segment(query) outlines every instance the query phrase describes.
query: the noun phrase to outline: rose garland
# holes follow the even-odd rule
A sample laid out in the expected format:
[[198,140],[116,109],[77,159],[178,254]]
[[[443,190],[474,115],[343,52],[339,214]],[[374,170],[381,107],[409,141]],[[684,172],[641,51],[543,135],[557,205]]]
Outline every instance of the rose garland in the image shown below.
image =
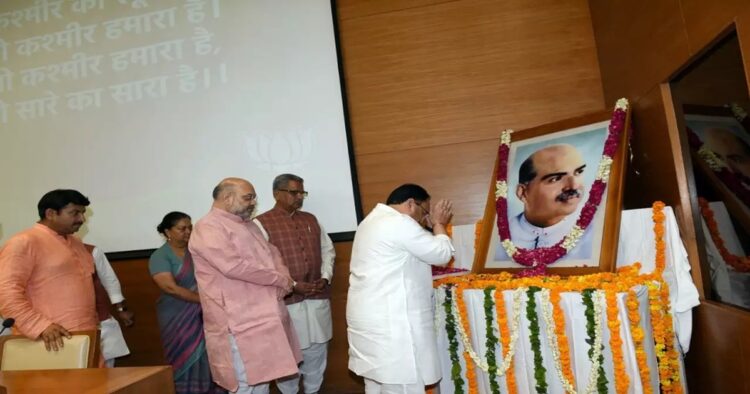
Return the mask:
[[742,256],[737,256],[731,253],[726,247],[725,243],[720,234],[713,210],[710,207],[708,201],[703,198],[699,198],[700,211],[702,216],[706,222],[711,238],[719,251],[724,261],[735,270],[739,272],[750,272],[750,258]]
[[[446,311],[446,327],[450,338],[458,332],[464,344],[464,356],[469,366],[469,359],[486,372],[488,362],[480,359],[471,346],[465,303],[458,294],[469,288],[476,289],[494,288],[495,306],[504,354],[503,366],[498,367],[497,377],[505,373],[509,393],[515,394],[517,390],[511,366],[518,336],[522,293],[527,292],[530,287],[549,290],[549,301],[544,297],[541,306],[546,321],[548,316],[544,309],[559,304],[559,293],[563,291],[582,292],[587,289],[603,290],[604,298],[609,293],[625,292],[628,318],[635,347],[636,359],[644,393],[651,393],[650,373],[644,348],[644,332],[640,325],[639,304],[634,287],[651,285],[649,292],[649,307],[652,317],[660,381],[663,391],[680,393],[683,389],[680,383],[679,356],[674,344],[674,335],[669,305],[669,290],[662,277],[666,263],[664,233],[664,203],[656,202],[652,206],[656,247],[655,272],[648,274],[639,274],[640,264],[624,267],[616,273],[602,273],[564,278],[558,276],[516,277],[508,273],[471,275],[441,279],[434,282],[435,287],[444,287],[446,291],[444,306]],[[564,335],[564,315],[552,312],[554,322],[546,328],[554,326],[556,333],[548,335],[548,340],[553,337],[557,339],[560,360],[555,365],[558,377],[571,365],[570,353],[564,356],[562,343],[567,344],[567,340],[560,340]],[[619,380],[618,371],[625,378],[624,367],[622,363],[621,345],[613,345],[610,338],[615,369],[615,386],[619,392],[627,391],[630,380]],[[456,341],[455,346],[451,346],[451,358],[453,363],[452,376],[457,387],[462,387],[455,392],[464,392]],[[502,293],[505,289],[514,291],[512,324],[509,333]],[[619,332],[619,328],[613,328],[612,321],[616,315],[616,300],[612,302],[611,295],[608,304],[608,322],[613,337]],[[594,323],[601,322],[601,295],[597,295],[593,306],[600,304],[599,312],[594,311]],[[469,383],[469,393],[475,392],[477,385]],[[590,378],[596,375],[597,389],[600,373],[591,373]],[[571,371],[566,380],[573,383],[573,376]],[[591,348],[601,352],[601,341],[598,345]],[[474,374],[467,373],[467,378],[475,380]],[[537,361],[535,356],[535,377],[538,371]],[[593,339],[597,337],[595,325]],[[449,331],[448,326],[453,326],[453,332]],[[543,298],[546,290],[540,290]]]
[[529,322],[530,340],[531,348],[533,353],[534,367],[534,375],[536,383],[535,389],[538,394],[547,393],[546,370],[543,365],[543,358],[541,352],[541,342],[539,336],[540,329],[536,309],[536,303],[535,294],[542,289],[539,287],[533,286],[528,288],[527,293],[526,317]]
[[502,132],[500,145],[498,149],[498,161],[496,185],[496,200],[497,222],[501,243],[506,252],[515,262],[529,268],[520,274],[530,276],[544,274],[546,266],[558,260],[575,247],[593,219],[605,191],[613,161],[612,157],[616,153],[620,140],[620,136],[624,129],[628,110],[628,101],[624,98],[617,101],[609,126],[609,131],[598,167],[596,177],[589,193],[589,197],[584,206],[575,224],[567,235],[553,246],[530,249],[520,248],[513,244],[508,221],[507,207],[508,185],[508,159],[510,148],[512,130],[506,130]]

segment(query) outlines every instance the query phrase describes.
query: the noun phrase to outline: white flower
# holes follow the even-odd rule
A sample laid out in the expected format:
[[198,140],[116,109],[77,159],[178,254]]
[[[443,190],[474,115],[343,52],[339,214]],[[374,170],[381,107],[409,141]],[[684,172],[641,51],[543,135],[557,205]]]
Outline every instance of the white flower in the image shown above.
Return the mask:
[[496,182],[496,186],[495,195],[496,199],[503,198],[507,198],[508,186],[506,181],[498,181]]
[[625,98],[622,98],[618,99],[615,105],[615,109],[620,109],[626,111],[628,110],[629,104],[628,100]]
[[596,180],[601,180],[607,183],[610,173],[611,166],[614,160],[609,156],[603,155],[599,163],[597,171]]
[[501,141],[500,141],[502,145],[509,145],[511,141],[511,135],[514,131],[511,129],[505,129],[501,134]]
[[569,251],[574,248],[584,233],[584,231],[579,225],[574,225],[571,229],[569,233],[565,237],[562,244],[562,247]]
[[719,172],[723,169],[728,167],[725,161],[718,156],[711,150],[704,145],[699,148],[698,153],[699,157],[714,171]]
[[501,241],[501,243],[504,249],[508,255],[510,257],[514,256],[517,252],[517,249],[510,239],[506,239]]

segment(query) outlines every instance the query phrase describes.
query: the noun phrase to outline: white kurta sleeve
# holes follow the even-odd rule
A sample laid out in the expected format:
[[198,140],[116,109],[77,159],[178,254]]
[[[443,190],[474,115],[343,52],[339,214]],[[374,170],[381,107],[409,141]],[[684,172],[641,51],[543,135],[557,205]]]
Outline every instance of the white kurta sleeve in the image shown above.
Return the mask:
[[335,258],[335,249],[332,241],[323,227],[319,223],[321,243],[321,256],[322,260],[321,269],[321,278],[328,280],[329,284],[331,283],[333,275],[333,270]]
[[405,249],[420,260],[431,265],[442,265],[448,263],[454,252],[450,237],[444,234],[434,235],[421,227],[417,222],[410,218],[405,217],[403,221],[398,235],[403,244]]
[[92,252],[94,259],[96,271],[99,278],[110,299],[111,303],[114,304],[124,301],[124,297],[123,297],[120,283],[110,263],[101,249],[95,247]]
[[256,218],[254,218],[253,221],[257,226],[260,230],[263,236],[266,240],[267,241],[269,240],[269,236],[267,232],[264,228],[260,221]]

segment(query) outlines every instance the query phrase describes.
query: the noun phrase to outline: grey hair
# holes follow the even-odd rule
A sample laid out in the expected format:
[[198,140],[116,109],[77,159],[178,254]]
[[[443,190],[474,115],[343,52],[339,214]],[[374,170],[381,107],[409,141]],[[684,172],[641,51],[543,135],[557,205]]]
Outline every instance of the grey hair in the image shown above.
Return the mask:
[[276,191],[283,187],[286,187],[290,181],[294,181],[300,183],[304,183],[304,180],[300,177],[296,175],[286,173],[288,174],[282,174],[277,176],[273,181],[273,188],[272,190]]

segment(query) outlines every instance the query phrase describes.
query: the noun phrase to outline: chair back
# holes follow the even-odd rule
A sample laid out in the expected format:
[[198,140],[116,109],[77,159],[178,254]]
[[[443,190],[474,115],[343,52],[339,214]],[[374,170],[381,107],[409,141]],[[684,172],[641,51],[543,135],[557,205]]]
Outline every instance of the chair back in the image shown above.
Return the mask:
[[93,368],[99,366],[99,330],[71,332],[72,338],[64,338],[64,347],[58,351],[47,351],[42,340],[31,340],[23,336],[15,335],[0,337],[0,370],[4,371],[25,370],[68,369]]

